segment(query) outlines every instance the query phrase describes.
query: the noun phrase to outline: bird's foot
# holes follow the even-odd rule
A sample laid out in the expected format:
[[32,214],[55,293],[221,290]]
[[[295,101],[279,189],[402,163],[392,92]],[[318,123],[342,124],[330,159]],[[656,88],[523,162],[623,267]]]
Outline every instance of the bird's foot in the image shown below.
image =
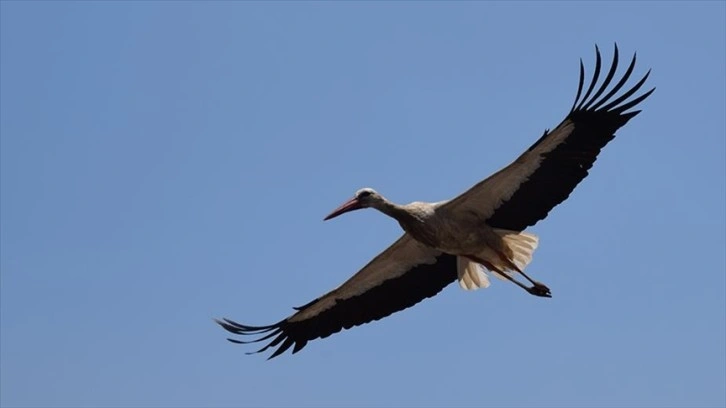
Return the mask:
[[543,284],[538,282],[534,282],[534,284],[532,287],[527,289],[528,292],[533,295],[541,297],[545,297],[550,298],[552,297],[551,292],[549,288]]

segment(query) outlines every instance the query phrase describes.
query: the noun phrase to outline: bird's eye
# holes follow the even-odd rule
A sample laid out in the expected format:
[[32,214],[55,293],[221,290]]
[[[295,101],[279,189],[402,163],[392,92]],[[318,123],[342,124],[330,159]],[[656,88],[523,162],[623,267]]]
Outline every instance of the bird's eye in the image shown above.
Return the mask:
[[367,197],[371,195],[371,192],[369,191],[362,191],[358,196],[359,198],[363,198]]

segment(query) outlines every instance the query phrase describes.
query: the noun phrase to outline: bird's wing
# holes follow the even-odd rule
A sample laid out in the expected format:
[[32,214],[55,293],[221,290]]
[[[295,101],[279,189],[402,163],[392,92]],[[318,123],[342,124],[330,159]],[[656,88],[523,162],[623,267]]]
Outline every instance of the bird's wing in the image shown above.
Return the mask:
[[616,44],[613,61],[607,75],[596,91],[595,88],[600,76],[601,62],[600,53],[596,46],[596,67],[591,81],[583,97],[582,93],[585,77],[584,67],[581,60],[578,92],[570,113],[553,131],[547,132],[525,152],[509,165],[450,201],[441,205],[441,209],[474,213],[493,227],[520,231],[546,217],[549,211],[568,197],[581,180],[587,176],[601,149],[615,137],[615,132],[641,111],[626,112],[647,98],[655,88],[635,98],[631,98],[644,84],[650,72],[629,89],[623,87],[632,73],[636,62],[635,56],[620,80],[608,91],[609,86],[616,73],[618,62],[618,50]]
[[401,238],[370,262],[351,278],[334,290],[301,307],[291,316],[275,324],[267,326],[248,326],[226,319],[216,321],[224,328],[234,334],[263,336],[249,341],[228,339],[235,343],[251,343],[269,340],[269,343],[256,352],[263,352],[270,348],[278,347],[269,358],[276,357],[294,345],[293,354],[303,348],[309,340],[327,337],[339,331],[380,319],[414,305],[424,299],[435,295],[456,279],[456,258],[425,246],[405,233]]

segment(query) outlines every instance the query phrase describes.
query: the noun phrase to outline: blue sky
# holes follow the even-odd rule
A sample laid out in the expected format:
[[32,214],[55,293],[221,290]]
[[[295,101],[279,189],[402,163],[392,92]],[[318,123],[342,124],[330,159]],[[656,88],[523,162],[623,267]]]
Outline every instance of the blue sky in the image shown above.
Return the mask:
[[[0,6],[1,262],[0,405],[11,406],[187,406],[718,407],[726,406],[726,6],[724,2],[499,3],[87,2],[2,2]],[[372,186],[396,202],[451,198],[508,163],[565,116],[576,93],[579,57],[592,69],[596,42],[608,60],[616,40],[624,57],[638,51],[637,76],[652,68],[650,83],[658,89],[643,105],[644,112],[622,129],[569,200],[530,230],[542,239],[528,272],[552,287],[553,299],[536,298],[498,280],[486,291],[464,292],[453,284],[436,297],[386,319],[313,342],[300,353],[268,361],[228,342],[211,318],[225,316],[250,324],[269,324],[345,280],[400,235],[398,224],[373,211],[358,212],[324,223],[321,218],[362,186]]]

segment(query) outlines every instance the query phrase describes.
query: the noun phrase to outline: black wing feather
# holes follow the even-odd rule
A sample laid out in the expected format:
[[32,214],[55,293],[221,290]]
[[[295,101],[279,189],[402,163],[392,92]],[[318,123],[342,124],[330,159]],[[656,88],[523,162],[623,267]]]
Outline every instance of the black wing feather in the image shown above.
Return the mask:
[[[615,137],[615,132],[641,111],[625,112],[641,102],[653,92],[655,88],[630,101],[627,100],[640,89],[648,77],[650,71],[637,83],[616,99],[610,99],[622,90],[633,71],[636,59],[635,55],[622,78],[604,97],[598,99],[610,83],[615,73],[618,61],[617,45],[615,45],[613,63],[600,89],[590,99],[589,95],[595,87],[600,70],[600,53],[596,47],[597,59],[595,73],[584,97],[580,100],[585,73],[581,63],[580,80],[574,106],[562,123],[571,122],[574,126],[571,132],[562,143],[544,155],[540,165],[508,200],[502,203],[486,221],[492,227],[521,231],[546,217],[550,210],[566,199],[574,189],[588,174],[602,148]],[[548,131],[527,150],[532,151],[550,135]]]
[[[278,356],[293,346],[293,354],[299,351],[311,340],[318,338],[325,338],[339,331],[380,319],[410,307],[429,297],[436,295],[445,287],[457,279],[456,257],[448,254],[439,255],[434,264],[424,264],[416,266],[406,273],[396,278],[390,279],[360,295],[345,299],[339,299],[334,306],[306,320],[291,322],[289,318],[270,326],[248,326],[226,319],[216,321],[222,328],[236,335],[264,335],[263,337],[249,341],[227,339],[236,344],[246,344],[267,340],[277,335],[277,337],[259,350],[250,354],[263,352],[271,348],[278,347],[268,359]],[[304,306],[295,309],[300,313],[315,303],[317,299]]]
[[581,110],[583,105],[587,102],[589,97],[591,93],[594,89],[598,80],[602,64],[601,55],[599,49],[596,44],[596,64],[592,79],[589,86],[587,91],[583,97],[581,102],[575,110]]
[[605,91],[612,80],[617,70],[617,66],[619,58],[619,52],[616,44],[615,46],[613,58],[613,61],[610,68],[605,80],[587,105],[586,105],[581,109],[590,109],[590,104],[597,100],[601,95]]

